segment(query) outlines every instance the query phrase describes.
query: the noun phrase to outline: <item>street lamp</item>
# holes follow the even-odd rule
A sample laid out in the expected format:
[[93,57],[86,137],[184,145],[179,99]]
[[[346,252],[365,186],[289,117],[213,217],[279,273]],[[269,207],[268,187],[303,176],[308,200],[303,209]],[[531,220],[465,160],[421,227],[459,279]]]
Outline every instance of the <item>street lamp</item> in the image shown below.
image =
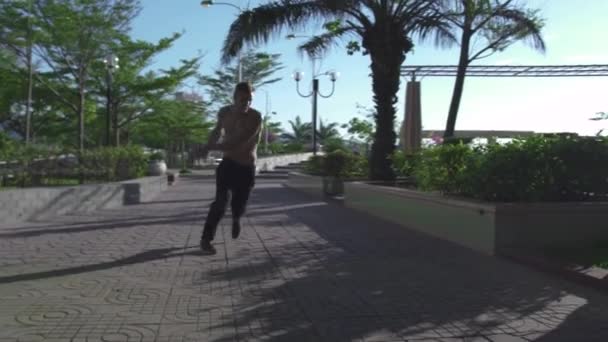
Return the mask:
[[[299,82],[304,78],[304,73],[297,71],[299,72],[294,73],[293,77],[296,82],[296,86],[297,92],[301,97],[312,97],[312,120],[313,132],[312,136],[313,140],[313,155],[317,155],[317,141],[316,143],[317,135],[316,125],[317,117],[317,96],[320,96],[324,98],[328,98],[332,96],[334,92],[335,88],[335,83],[339,76],[339,73],[335,71],[332,71],[319,74],[313,74],[313,83],[312,92],[306,95],[301,93],[299,89]],[[322,75],[328,75],[332,84],[332,89],[330,94],[324,95],[319,92],[319,79],[316,77]]]
[[[321,58],[317,56],[310,56],[312,67],[312,90],[310,94],[306,95],[301,94],[298,86],[297,90],[299,95],[303,97],[308,97],[312,96],[312,110],[313,132],[313,154],[317,154],[317,145],[316,140],[317,136],[316,131],[317,105],[317,94],[324,98],[329,98],[334,92],[335,86],[335,82],[339,76],[339,73],[334,71],[318,74],[316,70],[316,60]],[[332,90],[330,94],[326,96],[319,92],[319,81],[316,77],[322,75],[328,75],[332,83]],[[291,40],[298,38],[312,38],[312,36],[306,35],[298,35],[291,33],[286,36],[286,39]],[[293,76],[299,87],[299,81],[303,78],[304,74],[301,72],[296,72]]]
[[[219,2],[212,0],[204,0],[202,1],[201,2],[201,6],[207,8],[213,5],[221,5],[233,7],[239,11],[239,15],[243,12],[242,8],[234,4],[226,2]],[[239,50],[237,58],[238,58],[238,83],[242,82],[242,55],[240,50]]]
[[106,145],[109,146],[111,145],[110,141],[111,123],[111,119],[113,119],[115,128],[117,129],[117,118],[112,116],[112,83],[113,79],[112,75],[114,71],[119,69],[119,57],[109,54],[103,61],[106,66],[107,91],[106,126]]

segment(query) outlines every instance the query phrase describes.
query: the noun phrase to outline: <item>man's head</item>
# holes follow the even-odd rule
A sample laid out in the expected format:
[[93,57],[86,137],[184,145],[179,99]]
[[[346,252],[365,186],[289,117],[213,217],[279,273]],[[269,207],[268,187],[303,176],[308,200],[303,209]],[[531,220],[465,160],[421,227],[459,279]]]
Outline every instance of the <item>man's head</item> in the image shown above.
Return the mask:
[[235,108],[240,112],[247,112],[249,109],[252,100],[253,90],[250,84],[246,82],[241,82],[236,85],[234,92],[234,100]]

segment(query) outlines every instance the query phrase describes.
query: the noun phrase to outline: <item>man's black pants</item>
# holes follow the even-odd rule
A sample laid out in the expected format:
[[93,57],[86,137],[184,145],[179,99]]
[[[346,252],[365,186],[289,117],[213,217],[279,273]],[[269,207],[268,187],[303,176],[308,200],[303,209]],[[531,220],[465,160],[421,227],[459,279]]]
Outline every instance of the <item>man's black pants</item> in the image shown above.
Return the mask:
[[225,213],[230,197],[230,193],[232,194],[231,207],[233,220],[238,220],[244,214],[249,196],[255,184],[255,166],[242,165],[232,160],[224,158],[217,167],[216,172],[216,195],[215,200],[211,205],[205,224],[202,239],[210,241],[214,239],[218,225]]

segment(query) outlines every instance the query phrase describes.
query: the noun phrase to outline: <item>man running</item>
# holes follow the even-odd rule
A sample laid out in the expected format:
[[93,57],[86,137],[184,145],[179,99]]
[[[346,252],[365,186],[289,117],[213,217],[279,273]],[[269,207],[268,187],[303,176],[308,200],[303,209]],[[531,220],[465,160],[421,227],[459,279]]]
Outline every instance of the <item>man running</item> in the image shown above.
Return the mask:
[[[239,235],[241,228],[240,218],[244,214],[249,196],[255,184],[255,164],[257,157],[257,146],[260,138],[262,119],[261,113],[250,107],[253,93],[251,85],[245,82],[236,85],[233,97],[234,103],[219,110],[217,117],[217,124],[210,134],[207,144],[202,147],[200,151],[201,157],[206,158],[209,150],[218,150],[223,152],[223,158],[216,170],[216,195],[207,216],[200,244],[203,252],[217,253],[211,242],[214,238],[219,223],[225,213],[231,193],[232,227],[232,238],[236,239]],[[223,129],[224,134],[222,141],[217,143]]]

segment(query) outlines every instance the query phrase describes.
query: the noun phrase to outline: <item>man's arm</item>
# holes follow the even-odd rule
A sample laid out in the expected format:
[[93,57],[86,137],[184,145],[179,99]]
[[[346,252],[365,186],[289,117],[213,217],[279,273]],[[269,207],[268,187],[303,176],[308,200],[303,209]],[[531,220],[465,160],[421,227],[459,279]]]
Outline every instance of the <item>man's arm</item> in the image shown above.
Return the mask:
[[212,131],[211,131],[207,141],[206,146],[214,146],[217,142],[221,135],[221,131],[223,123],[223,109],[218,112],[216,124]]
[[212,131],[211,131],[207,140],[207,143],[203,145],[199,145],[198,150],[198,155],[203,158],[207,158],[208,153],[211,148],[215,146],[217,142],[220,137],[223,124],[223,112],[221,108],[217,115],[217,119],[216,124]]
[[256,114],[254,119],[249,123],[250,124],[238,134],[234,136],[230,139],[223,142],[219,144],[214,144],[211,148],[223,151],[230,150],[238,146],[238,145],[246,143],[253,139],[258,135],[261,130],[262,119],[260,114]]

